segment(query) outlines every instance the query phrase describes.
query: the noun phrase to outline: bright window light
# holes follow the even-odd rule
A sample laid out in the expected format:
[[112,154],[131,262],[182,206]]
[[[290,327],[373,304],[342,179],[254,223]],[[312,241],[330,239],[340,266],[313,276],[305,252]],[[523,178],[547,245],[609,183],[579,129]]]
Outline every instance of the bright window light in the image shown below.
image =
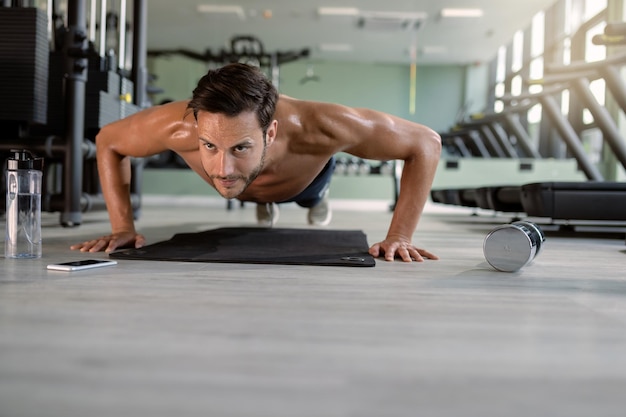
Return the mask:
[[361,13],[358,8],[344,7],[318,7],[318,14],[324,16],[357,16]]
[[441,16],[444,17],[482,17],[484,13],[482,9],[474,8],[445,8],[441,10]]
[[201,13],[216,14],[233,14],[237,16],[244,21],[245,15],[243,8],[240,6],[224,5],[202,4],[197,5],[197,11]]
[[320,51],[327,52],[350,52],[353,50],[353,46],[351,44],[337,43],[325,43],[323,44],[319,44],[318,48],[319,48]]

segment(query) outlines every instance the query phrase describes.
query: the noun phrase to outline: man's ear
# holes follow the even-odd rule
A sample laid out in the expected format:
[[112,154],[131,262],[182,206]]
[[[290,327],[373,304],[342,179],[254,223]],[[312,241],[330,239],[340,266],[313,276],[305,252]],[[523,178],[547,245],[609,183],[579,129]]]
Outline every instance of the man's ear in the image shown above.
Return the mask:
[[277,132],[278,124],[277,120],[273,120],[270,124],[266,132],[266,145],[269,146],[273,143],[275,138],[276,138]]

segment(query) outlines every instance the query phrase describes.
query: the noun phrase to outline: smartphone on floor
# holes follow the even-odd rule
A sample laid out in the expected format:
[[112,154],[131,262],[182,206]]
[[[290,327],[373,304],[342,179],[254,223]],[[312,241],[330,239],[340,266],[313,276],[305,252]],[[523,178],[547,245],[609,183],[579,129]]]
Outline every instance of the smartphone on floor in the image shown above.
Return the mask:
[[51,270],[66,271],[78,271],[82,270],[116,265],[118,261],[108,260],[86,259],[88,260],[80,260],[61,263],[55,264],[51,264],[47,265],[47,269]]

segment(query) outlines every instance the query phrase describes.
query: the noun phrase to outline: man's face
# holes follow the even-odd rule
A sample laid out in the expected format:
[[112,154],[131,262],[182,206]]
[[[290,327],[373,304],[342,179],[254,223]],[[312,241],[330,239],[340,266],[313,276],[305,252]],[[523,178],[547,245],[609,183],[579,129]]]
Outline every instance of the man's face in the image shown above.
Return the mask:
[[200,156],[204,171],[211,179],[216,190],[226,199],[237,198],[259,174],[264,166],[266,149],[273,141],[276,131],[276,122],[274,121],[270,127],[265,138],[254,112],[245,112],[232,118],[222,114],[203,112],[198,112],[197,118]]

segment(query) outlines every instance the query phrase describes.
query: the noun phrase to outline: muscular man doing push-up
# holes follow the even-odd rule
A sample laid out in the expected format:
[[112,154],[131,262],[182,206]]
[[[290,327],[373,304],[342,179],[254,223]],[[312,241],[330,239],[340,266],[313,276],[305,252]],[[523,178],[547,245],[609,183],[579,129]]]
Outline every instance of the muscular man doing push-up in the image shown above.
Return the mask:
[[440,138],[435,132],[425,126],[373,110],[352,108],[336,104],[299,100],[279,94],[271,83],[258,68],[242,64],[231,64],[209,71],[198,83],[191,100],[173,102],[146,109],[102,128],[96,139],[99,176],[112,228],[111,234],[70,247],[84,252],[111,251],[123,247],[142,247],[146,239],[136,231],[130,199],[130,157],[146,157],[170,150],[178,154],[203,179],[225,198],[258,203],[257,215],[260,221],[273,222],[274,203],[294,201],[309,209],[309,223],[323,224],[328,222],[327,190],[333,168],[333,154],[345,152],[360,158],[376,160],[403,160],[403,167],[397,204],[385,239],[372,245],[369,251],[373,257],[384,256],[385,260],[423,261],[423,257],[438,259],[435,255],[412,244],[412,238],[427,199],[439,159],[441,148]]

